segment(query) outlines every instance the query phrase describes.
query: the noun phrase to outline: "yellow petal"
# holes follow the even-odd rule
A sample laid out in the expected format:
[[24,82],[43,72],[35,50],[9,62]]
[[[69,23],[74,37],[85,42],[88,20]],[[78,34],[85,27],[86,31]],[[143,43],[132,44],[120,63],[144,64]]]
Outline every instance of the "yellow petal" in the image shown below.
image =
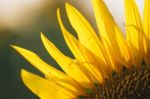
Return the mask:
[[[105,58],[104,60],[104,56],[101,50],[101,47],[99,46],[103,46],[102,45],[98,37],[93,29],[89,23],[82,15],[79,11],[69,4],[67,2],[66,5],[67,14],[69,18],[71,24],[76,31],[77,32],[80,43],[82,44],[89,50],[96,55],[105,63],[106,63]],[[97,54],[98,53],[100,54]]]
[[124,0],[125,2],[124,1],[125,6],[125,10],[126,22],[127,36],[127,40],[131,42],[135,47],[137,49],[139,49],[139,43],[140,45],[139,41],[140,37],[140,33],[142,33],[142,26],[140,16],[138,10],[138,9],[134,0]]
[[[41,38],[45,47],[49,53],[56,61],[68,75],[78,82],[84,87],[92,88],[91,87],[93,86],[93,82],[92,82],[90,77],[88,71],[85,70],[87,69],[82,66],[78,66],[81,64],[74,64],[73,58],[72,60],[71,58],[66,56],[62,53],[61,53],[59,49],[58,50],[52,42],[50,42],[41,32]],[[82,69],[83,68],[85,69]]]
[[80,89],[81,89],[79,85],[73,80],[68,76],[66,75],[62,72],[49,65],[46,63],[41,59],[40,58],[39,56],[32,52],[28,50],[24,49],[20,47],[14,46],[12,46],[15,50],[19,52],[22,56],[34,66],[44,74],[51,79],[55,80],[55,81],[66,88],[67,88],[76,93],[76,94],[80,94]]
[[[126,38],[124,38],[119,34],[123,33],[119,30],[117,26],[114,26],[116,34],[116,41],[118,45],[119,48],[117,48],[121,51],[118,51],[115,47],[113,51],[117,58],[117,61],[118,59],[121,63],[122,64],[128,68],[131,66],[131,62],[132,60],[131,56],[131,52],[128,44],[126,40],[124,39]],[[117,53],[119,54],[116,54]]]
[[[99,35],[100,35],[102,39],[105,39],[103,42],[105,45],[107,48],[105,49],[109,51],[107,51],[108,53],[108,57],[110,57],[110,60],[108,61],[112,61],[112,65],[115,66],[116,66],[115,62],[114,58],[115,59],[117,59],[117,61],[118,61],[124,65],[128,65],[125,63],[128,63],[130,59],[128,47],[127,49],[127,44],[126,45],[125,39],[122,32],[121,32],[119,28],[116,24],[114,20],[106,6],[103,1],[104,0],[92,0],[93,7],[95,15],[97,26],[99,31]],[[107,46],[106,46],[106,43],[108,43]],[[110,49],[107,49],[108,48],[108,45]],[[111,52],[110,54],[110,50],[112,50]],[[124,46],[125,44],[126,46]],[[116,68],[118,67],[116,67],[114,67]]]
[[112,67],[110,68],[114,68],[112,69],[119,73],[120,71],[121,73],[122,65],[121,67],[118,63],[117,65],[117,61],[115,64],[113,57],[116,55],[114,53],[114,56],[112,56],[113,51],[106,40],[104,39],[102,39],[104,46],[106,49],[107,57],[109,60],[108,64],[110,64],[108,65]]
[[[57,96],[63,97],[62,98],[63,99],[64,97],[69,98],[74,97],[73,93],[72,93],[69,91],[62,88],[60,87],[62,86],[57,85],[55,82],[51,81],[48,80],[34,74],[25,70],[22,70],[21,72],[21,76],[23,81],[28,88],[35,94],[41,98],[48,99],[48,98],[51,99],[61,99],[61,98],[57,98]],[[65,95],[67,96],[64,96]]]
[[143,21],[144,27],[144,31],[146,35],[146,36],[150,41],[150,15],[149,11],[150,7],[150,0],[145,0],[144,9],[144,23]]
[[149,11],[150,7],[150,0],[145,0],[144,3],[145,1],[144,8],[144,19],[143,23],[144,31],[146,38],[145,36],[144,44],[145,58],[146,63],[150,64],[150,60],[149,62],[150,58],[149,59],[150,54],[150,15]]
[[107,8],[104,3],[103,0],[92,0],[93,7],[96,20],[97,25],[99,32],[100,36],[106,40],[107,40],[107,41],[111,46],[111,41],[110,41],[112,37],[114,39],[115,37],[114,36],[115,32],[113,28],[113,27],[115,24],[113,19]]
[[68,32],[65,28],[61,20],[59,9],[57,11],[57,15],[58,19],[63,35],[68,46],[78,61],[82,63],[83,61],[83,63],[87,63],[88,64],[84,64],[87,69],[91,72],[91,76],[92,74],[98,81],[102,81],[103,77],[102,79],[102,75],[107,75],[107,73],[111,73],[107,71],[111,68],[107,68],[106,70],[106,66],[100,59],[98,64],[95,58],[97,57],[95,56],[93,57],[92,53],[85,48],[81,43],[79,43],[77,39],[71,35],[72,34]]
[[143,32],[141,22],[140,16],[138,10],[138,9],[134,0],[124,0],[125,8],[126,24],[126,33],[127,41],[129,42],[129,46],[132,53],[133,59],[133,64],[137,66],[140,65],[143,58],[143,34],[144,36]]

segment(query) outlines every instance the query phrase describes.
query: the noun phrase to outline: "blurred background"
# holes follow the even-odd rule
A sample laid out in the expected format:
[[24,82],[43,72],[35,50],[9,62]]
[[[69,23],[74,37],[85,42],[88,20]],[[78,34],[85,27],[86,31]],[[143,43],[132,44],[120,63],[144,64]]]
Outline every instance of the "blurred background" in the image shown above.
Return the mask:
[[[20,70],[23,68],[38,74],[41,75],[39,71],[38,71],[34,68],[24,59],[15,51],[10,47],[10,44],[12,44],[20,46],[33,51],[37,53],[42,59],[59,69],[59,67],[55,62],[48,54],[44,48],[41,41],[40,36],[40,32],[43,32],[50,40],[56,44],[61,51],[66,54],[72,56],[66,45],[62,36],[56,16],[56,9],[60,7],[62,17],[65,24],[68,30],[75,34],[75,32],[70,25],[67,18],[65,10],[65,2],[68,2],[76,7],[87,18],[94,28],[97,31],[93,14],[93,12],[91,4],[91,0],[0,0],[0,99],[38,99],[38,97],[37,97],[28,90],[23,83],[20,77]],[[122,30],[123,31],[125,31],[123,23],[124,23],[123,0],[105,0],[106,3],[113,16],[115,17],[115,20]],[[140,8],[140,13],[142,13],[143,7],[143,1],[141,0],[137,0],[137,2]]]

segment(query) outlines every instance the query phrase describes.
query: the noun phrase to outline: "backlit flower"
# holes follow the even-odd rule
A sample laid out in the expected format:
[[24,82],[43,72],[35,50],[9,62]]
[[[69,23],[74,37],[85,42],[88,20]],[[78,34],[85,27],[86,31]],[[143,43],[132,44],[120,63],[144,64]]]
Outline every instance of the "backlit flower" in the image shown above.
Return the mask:
[[82,96],[82,98],[87,99],[99,99],[104,98],[108,99],[121,98],[135,98],[133,99],[142,98],[150,98],[150,69],[149,65],[150,61],[150,42],[149,44],[150,36],[150,16],[149,12],[150,6],[150,0],[145,0],[144,19],[141,21],[137,7],[134,0],[124,0],[126,21],[125,20],[126,33],[125,37],[118,27],[110,13],[102,0],[92,0],[93,7],[96,19],[99,34],[98,32],[96,35],[95,31],[89,23],[79,11],[72,6],[66,2],[66,9],[69,20],[72,26],[77,33],[79,38],[76,38],[65,28],[61,19],[60,12],[57,8],[57,17],[65,40],[68,46],[74,55],[75,59],[73,59],[65,55],[59,50],[56,48],[54,44],[50,41],[41,33],[41,38],[44,45],[49,54],[53,57],[63,70],[64,72],[58,70],[54,68],[46,63],[38,56],[34,53],[28,50],[15,46],[11,46],[16,50],[26,59],[34,66],[44,74],[45,78],[40,77],[32,73],[25,70],[21,70],[21,75],[24,82],[28,88],[42,99],[77,99]]

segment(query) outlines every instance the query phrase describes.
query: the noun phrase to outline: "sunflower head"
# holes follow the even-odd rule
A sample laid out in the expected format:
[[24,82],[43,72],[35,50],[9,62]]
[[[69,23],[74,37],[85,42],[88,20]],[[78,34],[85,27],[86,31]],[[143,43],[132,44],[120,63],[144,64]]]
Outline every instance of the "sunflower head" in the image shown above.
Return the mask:
[[125,37],[115,22],[112,16],[109,12],[103,0],[92,0],[92,3],[97,25],[98,33],[95,32],[95,31],[86,18],[75,8],[71,4],[66,3],[66,9],[69,20],[73,29],[77,32],[78,38],[74,37],[65,27],[61,18],[60,11],[59,7],[57,10],[57,16],[60,27],[61,30],[66,43],[73,54],[75,58],[72,58],[68,56],[63,54],[58,48],[41,33],[41,39],[45,48],[48,52],[51,57],[59,64],[63,71],[58,70],[52,66],[43,61],[38,55],[33,52],[17,46],[11,46],[36,68],[43,73],[46,77],[41,77],[28,71],[24,70],[21,71],[21,75],[22,79],[25,84],[32,92],[38,96],[43,99],[77,99],[81,98],[86,99],[99,99],[103,98],[110,99],[122,98],[129,99],[127,98],[137,99],[142,98],[149,99],[150,97],[149,93],[150,93],[150,45],[149,41],[150,39],[150,17],[149,13],[150,5],[150,0],[145,0],[144,15],[144,19],[141,19],[138,9],[134,0],[124,0],[125,10],[125,20],[126,35]]

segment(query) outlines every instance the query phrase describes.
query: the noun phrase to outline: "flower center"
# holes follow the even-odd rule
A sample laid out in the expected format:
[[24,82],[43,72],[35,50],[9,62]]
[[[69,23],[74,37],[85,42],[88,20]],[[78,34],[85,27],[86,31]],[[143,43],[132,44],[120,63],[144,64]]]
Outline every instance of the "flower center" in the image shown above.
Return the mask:
[[92,90],[90,94],[82,99],[150,99],[150,66],[148,65],[142,65],[140,69],[135,69],[135,68],[130,70],[124,69],[123,70],[122,74],[117,74],[113,75],[109,80],[108,78],[104,84],[99,84],[95,86],[94,90]]

